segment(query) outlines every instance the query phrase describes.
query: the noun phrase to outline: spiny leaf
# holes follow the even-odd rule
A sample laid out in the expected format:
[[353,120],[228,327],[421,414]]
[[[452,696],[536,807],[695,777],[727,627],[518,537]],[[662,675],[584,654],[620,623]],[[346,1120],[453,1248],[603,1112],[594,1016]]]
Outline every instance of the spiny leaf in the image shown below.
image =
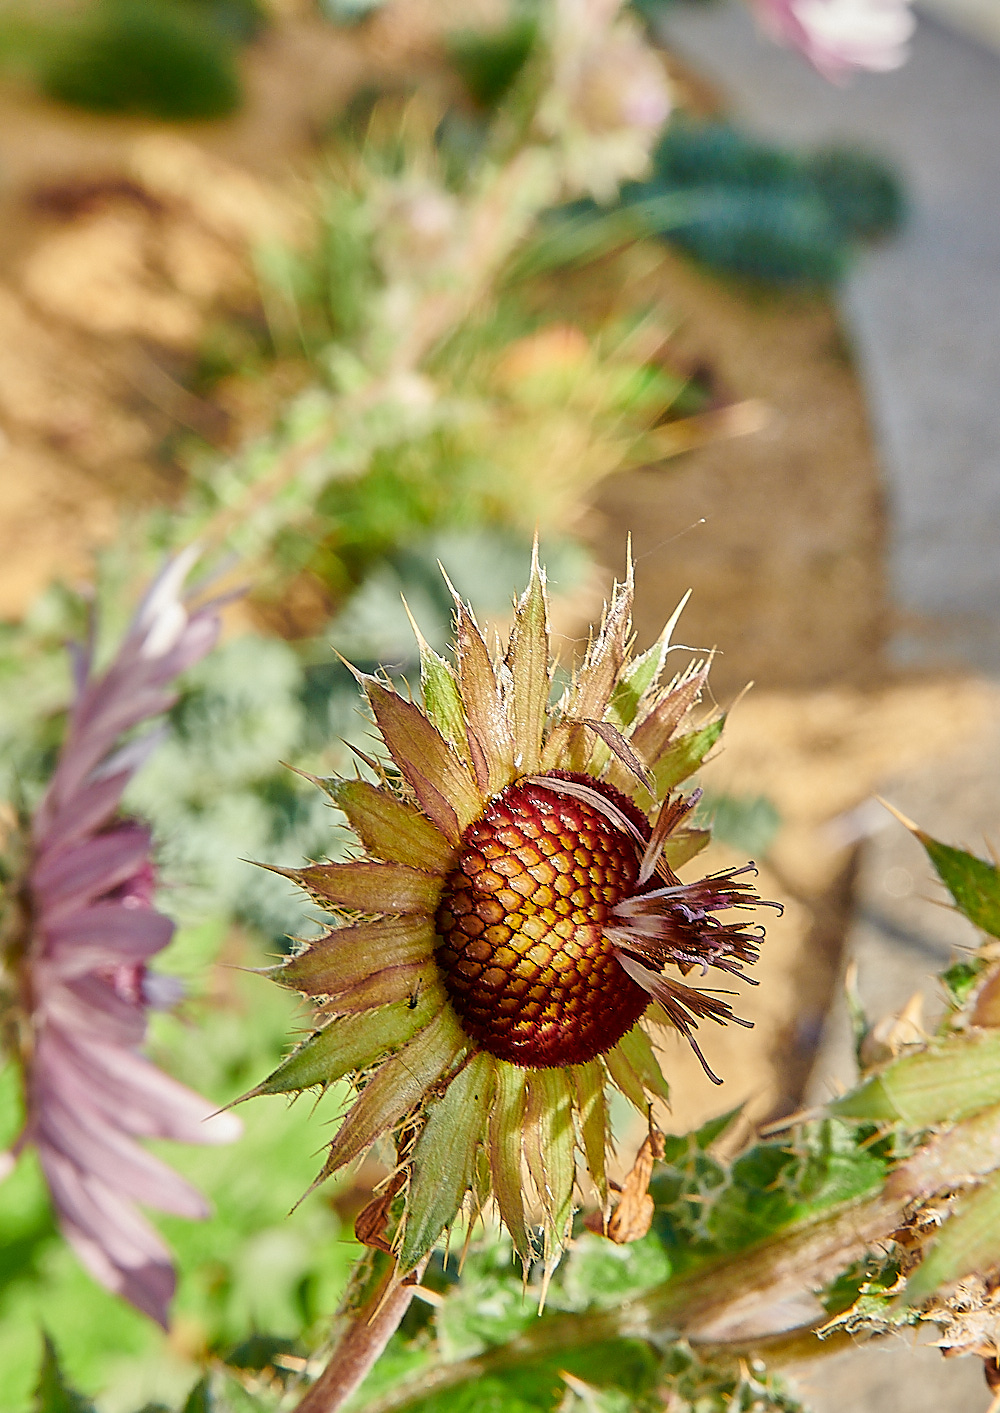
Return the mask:
[[386,746],[415,793],[424,812],[452,843],[458,844],[464,829],[482,812],[483,798],[464,762],[441,733],[415,704],[407,701],[374,679],[365,679],[365,690]]
[[572,1119],[572,1099],[568,1074],[562,1069],[540,1069],[529,1072],[524,1144],[528,1166],[546,1214],[546,1255],[549,1260],[561,1248],[570,1214],[572,1190],[575,1175],[574,1138]]
[[576,1104],[579,1128],[586,1162],[602,1204],[607,1202],[607,1184],[605,1161],[608,1142],[608,1120],[605,1093],[605,1076],[599,1060],[593,1060],[585,1064],[573,1066],[571,1072],[576,1092]]
[[297,1092],[318,1085],[327,1085],[347,1075],[363,1071],[392,1051],[404,1046],[441,1009],[445,999],[440,985],[432,985],[417,994],[415,1005],[408,1000],[385,1006],[375,1011],[337,1018],[303,1042],[274,1072],[247,1096]]
[[548,629],[544,574],[538,565],[536,544],[533,551],[531,574],[528,586],[517,605],[506,662],[512,675],[511,727],[515,748],[515,763],[523,774],[535,773],[539,765],[549,692]]
[[430,959],[435,945],[435,932],[431,920],[404,916],[389,916],[337,928],[310,943],[308,947],[271,972],[274,979],[284,985],[311,995],[334,995],[352,988],[374,973],[420,963]]
[[465,721],[462,701],[456,676],[450,664],[428,645],[406,607],[419,648],[421,675],[421,686],[424,708],[429,718],[441,733],[462,755],[466,756]]
[[514,779],[514,746],[494,667],[482,635],[468,608],[455,593],[456,613],[456,638],[462,697],[467,716],[466,728],[474,772],[482,789],[492,797]]
[[436,827],[416,809],[393,796],[389,791],[363,780],[332,780],[324,783],[327,793],[345,814],[367,850],[376,857],[433,873],[443,873],[450,865],[453,848]]
[[945,1223],[928,1254],[907,1283],[903,1298],[908,1305],[918,1304],[942,1286],[973,1272],[984,1272],[1000,1264],[1000,1174],[995,1174],[981,1188],[959,1202],[957,1209]]
[[651,766],[659,797],[665,795],[697,770],[721,735],[725,720],[723,715],[705,726],[680,738]]
[[562,766],[579,771],[585,770],[590,762],[594,744],[593,735],[582,722],[603,720],[619,673],[625,660],[627,644],[631,629],[631,610],[633,598],[633,582],[632,567],[630,562],[625,583],[615,585],[614,592],[599,633],[592,643],[579,672],[561,704],[563,719],[551,734],[542,755],[542,769],[551,769]]
[[347,1115],[331,1146],[329,1156],[317,1181],[322,1180],[366,1151],[374,1141],[389,1131],[413,1105],[418,1104],[465,1047],[468,1041],[449,1006],[443,1006],[400,1052],[381,1065]]
[[482,1146],[495,1086],[495,1065],[491,1056],[479,1051],[450,1083],[444,1095],[431,1109],[414,1150],[405,1229],[399,1253],[400,1271],[410,1271],[431,1249],[442,1231],[454,1218],[473,1179],[477,1156]]
[[699,701],[708,677],[709,667],[707,663],[693,663],[687,670],[660,692],[651,692],[648,699],[643,699],[630,739],[643,758],[652,764],[662,752],[689,711]]
[[428,914],[436,908],[441,890],[441,877],[401,864],[359,860],[350,862],[311,865],[299,870],[271,869],[293,879],[319,899],[338,906],[370,913]]
[[830,1105],[831,1112],[842,1117],[883,1122],[901,1122],[916,1127],[965,1118],[1000,1101],[1000,1031],[980,1031],[950,1037],[917,1054],[904,1055],[850,1093]]
[[38,1380],[35,1391],[34,1413],[95,1413],[94,1406],[91,1402],[67,1383],[63,1374],[53,1342],[47,1333],[43,1333],[43,1348]]
[[499,1060],[496,1066],[496,1100],[489,1123],[489,1155],[493,1187],[502,1220],[510,1233],[515,1248],[525,1265],[533,1259],[534,1253],[524,1216],[522,1181],[522,1137],[526,1096],[526,1071]]
[[959,911],[976,927],[994,937],[1000,937],[1000,872],[997,867],[965,851],[940,842],[918,829],[915,834],[923,845],[937,872],[950,893]]
[[642,698],[655,686],[663,670],[672,633],[678,619],[690,596],[689,590],[684,596],[656,642],[623,670],[613,690],[607,714],[609,720],[623,729],[632,725],[637,715]]

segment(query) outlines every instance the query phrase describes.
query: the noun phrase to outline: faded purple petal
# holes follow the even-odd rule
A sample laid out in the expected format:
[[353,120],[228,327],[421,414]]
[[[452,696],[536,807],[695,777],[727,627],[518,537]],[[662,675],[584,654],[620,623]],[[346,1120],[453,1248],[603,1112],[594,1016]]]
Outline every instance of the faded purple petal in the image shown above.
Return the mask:
[[167,563],[147,590],[135,614],[129,640],[135,637],[141,640],[140,652],[146,657],[158,657],[168,651],[183,630],[186,620],[182,612],[179,616],[180,599],[184,584],[199,556],[199,546],[193,545],[183,550]]
[[[146,1018],[142,1009],[124,996],[112,977],[90,974],[63,984],[50,984],[48,976],[44,974],[44,997],[38,1008],[39,1017],[53,1033],[61,1033],[126,1047],[130,1050],[144,1042],[146,1028]],[[51,1038],[47,1031],[46,1040]]]
[[34,891],[44,910],[41,920],[49,925],[68,910],[86,905],[123,884],[146,864],[151,842],[150,829],[135,823],[128,823],[71,848],[60,850],[35,865],[32,881]]
[[107,1287],[126,1297],[166,1328],[169,1302],[176,1284],[169,1252],[156,1231],[134,1206],[95,1178],[83,1172],[47,1143],[38,1147],[40,1161],[55,1202],[62,1229],[92,1274]]
[[90,1077],[95,1102],[118,1114],[121,1125],[135,1136],[170,1139],[199,1144],[220,1144],[233,1141],[241,1132],[241,1122],[230,1112],[217,1113],[213,1105],[165,1074],[142,1056],[96,1040],[74,1037],[71,1043],[63,1038],[64,1053]]
[[66,1102],[54,1083],[42,1080],[37,1086],[34,1097],[40,1115],[36,1128],[36,1142],[48,1144],[80,1169],[132,1199],[176,1215],[197,1219],[207,1217],[209,1208],[201,1194],[159,1159],[137,1144],[82,1097],[76,1094],[72,1103]]
[[74,721],[69,743],[70,748],[63,756],[50,788],[56,809],[64,809],[91,772],[101,765],[123,733],[143,721],[166,712],[176,699],[176,694],[159,686],[149,687],[139,679],[130,680],[123,674],[109,675],[90,699],[84,698],[85,707],[79,718]]
[[166,563],[140,606],[117,657],[103,677],[93,681],[88,676],[79,680],[78,696],[71,713],[67,739],[56,770],[35,820],[38,843],[114,749],[123,733],[142,722],[167,710],[173,701],[172,679],[210,651],[220,630],[216,605],[208,604],[190,614],[179,593],[197,553],[185,551]]
[[169,1329],[169,1307],[176,1288],[176,1278],[169,1251],[164,1247],[161,1259],[130,1266],[117,1267],[108,1259],[102,1245],[64,1218],[60,1224],[63,1234],[84,1266],[97,1281],[150,1317],[164,1329]]
[[190,550],[167,563],[143,600],[117,656],[103,676],[93,679],[90,648],[75,654],[77,693],[60,759],[33,822],[35,857],[29,880],[35,925],[28,950],[25,992],[32,998],[33,1055],[27,1072],[29,1104],[23,1140],[35,1142],[63,1231],[92,1275],[164,1325],[175,1282],[168,1250],[133,1204],[139,1202],[194,1219],[208,1214],[202,1195],[135,1139],[167,1138],[200,1143],[230,1142],[240,1135],[241,1123],[162,1073],[140,1054],[150,1004],[170,1004],[178,998],[178,982],[148,973],[146,963],[170,942],[174,923],[152,907],[156,881],[149,829],[134,820],[115,818],[124,788],[163,734],[155,730],[122,746],[120,736],[168,709],[175,699],[173,679],[212,648],[219,626],[215,604],[190,613],[181,592],[198,552]]
[[144,961],[169,944],[174,930],[171,920],[149,908],[121,903],[108,903],[83,908],[45,931],[43,945],[54,976],[66,979],[80,976],[88,972],[112,968],[123,963]]
[[96,778],[78,792],[72,803],[72,809],[63,812],[57,820],[53,814],[50,796],[45,797],[35,817],[35,835],[37,843],[37,860],[46,862],[65,848],[85,838],[106,823],[116,810],[133,772],[129,770]]
[[169,1010],[180,1002],[186,994],[185,983],[178,977],[153,971],[146,970],[142,977],[141,984],[143,1000],[148,1008],[154,1010]]

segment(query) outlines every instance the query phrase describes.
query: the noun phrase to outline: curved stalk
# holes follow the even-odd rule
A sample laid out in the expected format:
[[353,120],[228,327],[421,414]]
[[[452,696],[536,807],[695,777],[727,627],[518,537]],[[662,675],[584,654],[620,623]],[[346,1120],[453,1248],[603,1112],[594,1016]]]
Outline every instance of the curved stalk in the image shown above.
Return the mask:
[[384,1350],[408,1309],[425,1263],[399,1281],[393,1262],[388,1268],[359,1308],[353,1311],[338,1340],[325,1368],[296,1407],[293,1413],[334,1413],[358,1388]]
[[[772,1363],[798,1362],[838,1351],[851,1337],[840,1333],[822,1341],[815,1334],[824,1317],[817,1301],[815,1318],[769,1332],[755,1333],[769,1310],[779,1323],[782,1309],[801,1307],[802,1292],[824,1286],[872,1245],[887,1238],[902,1219],[898,1206],[879,1197],[833,1210],[779,1237],[683,1279],[671,1280],[618,1307],[608,1310],[545,1316],[531,1330],[512,1341],[465,1360],[435,1365],[363,1407],[363,1413],[401,1413],[433,1394],[512,1367],[530,1364],[575,1348],[618,1339],[643,1339],[659,1344],[685,1337],[705,1357],[739,1360],[757,1352]],[[299,1413],[323,1413],[334,1404],[302,1405]]]

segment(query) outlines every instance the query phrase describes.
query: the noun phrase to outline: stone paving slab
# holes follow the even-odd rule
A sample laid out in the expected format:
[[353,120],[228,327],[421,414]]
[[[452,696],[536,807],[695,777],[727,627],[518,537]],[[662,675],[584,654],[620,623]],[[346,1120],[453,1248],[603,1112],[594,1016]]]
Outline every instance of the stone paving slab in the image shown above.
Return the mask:
[[909,221],[901,237],[863,256],[842,293],[842,308],[865,378],[890,501],[890,574],[900,620],[891,645],[898,661],[923,665],[966,664],[991,673],[1000,672],[1000,55],[926,18],[919,23],[908,65],[889,75],[860,75],[843,88],[826,83],[796,55],[763,41],[743,4],[676,5],[662,27],[668,43],[729,95],[736,113],[754,130],[779,140],[810,145],[843,142],[861,144],[895,161],[912,199]]
[[[946,665],[996,676],[1000,671],[1000,54],[924,18],[918,27],[909,64],[894,74],[860,77],[841,89],[825,83],[796,56],[761,40],[742,4],[675,6],[664,25],[666,42],[727,94],[737,115],[761,135],[810,146],[841,142],[860,144],[895,161],[907,184],[912,209],[902,237],[862,256],[841,294],[841,306],[866,386],[888,497],[889,576],[897,616],[890,647],[897,662],[925,669]],[[891,823],[863,842],[859,863],[855,915],[845,953],[858,964],[860,994],[870,1017],[898,1011],[915,991],[923,992],[928,1020],[942,1007],[933,974],[977,940],[971,926],[947,908],[921,848],[902,827]],[[894,1340],[800,1369],[798,1382],[814,1413],[981,1413],[990,1403],[978,1360],[943,1361],[937,1351]],[[880,783],[883,793],[936,836],[983,853],[984,836],[1000,843],[1000,692],[992,719],[957,751],[902,771]],[[846,1008],[841,1000],[829,1016],[809,1096],[816,1103],[856,1075]]]

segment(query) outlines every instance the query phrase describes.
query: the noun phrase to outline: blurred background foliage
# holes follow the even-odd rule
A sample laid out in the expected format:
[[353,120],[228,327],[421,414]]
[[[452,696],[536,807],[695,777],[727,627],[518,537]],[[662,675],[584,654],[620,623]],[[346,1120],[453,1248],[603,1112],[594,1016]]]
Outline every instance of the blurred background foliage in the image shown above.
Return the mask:
[[[260,231],[249,241],[250,297],[210,319],[177,378],[192,400],[238,394],[266,410],[231,439],[175,428],[163,453],[179,473],[180,491],[151,509],[132,510],[116,549],[103,553],[95,589],[53,586],[19,622],[0,625],[0,795],[19,809],[36,801],[58,750],[70,687],[64,642],[82,637],[95,610],[106,649],[122,629],[139,586],[166,552],[198,539],[226,582],[251,586],[219,649],[188,675],[157,750],[126,803],[156,826],[164,908],[182,924],[162,966],[185,981],[189,995],[176,1014],[156,1017],[150,1046],[158,1063],[223,1105],[278,1062],[290,1032],[308,1023],[290,999],[255,973],[318,924],[286,882],[246,861],[287,864],[343,852],[349,835],[315,789],[279,762],[323,776],[348,769],[367,736],[354,681],[331,647],[361,668],[413,679],[417,663],[404,598],[433,648],[445,648],[453,607],[438,565],[483,618],[502,619],[521,585],[535,529],[557,601],[589,581],[583,498],[597,482],[622,466],[658,466],[699,438],[739,434],[738,406],[672,353],[670,320],[632,295],[617,255],[661,238],[729,277],[820,285],[839,278],[857,245],[892,231],[904,208],[896,178],[875,158],[853,152],[787,153],[705,115],[675,115],[653,153],[649,174],[600,205],[569,175],[580,132],[540,130],[537,113],[556,80],[547,6],[522,3],[495,29],[454,29],[442,42],[443,97],[414,83],[362,85],[326,126],[310,169],[298,175],[285,232]],[[245,1108],[246,1138],[231,1150],[172,1150],[169,1161],[210,1194],[216,1215],[203,1225],[163,1219],[182,1276],[169,1338],[92,1283],[57,1237],[38,1168],[26,1157],[0,1191],[0,1411],[87,1409],[92,1396],[102,1412],[272,1408],[322,1340],[357,1251],[352,1221],[378,1173],[308,1194],[324,1132],[345,1095],[328,1092],[319,1112],[263,1100]],[[84,4],[0,8],[0,64],[54,100],[94,114],[183,122],[226,118],[243,102],[245,56],[281,24],[281,10],[253,0],[98,0]],[[825,1123],[786,1143],[763,1144],[731,1167],[707,1152],[718,1131],[675,1138],[655,1188],[660,1213],[648,1239],[613,1251],[584,1235],[549,1295],[552,1311],[598,1311],[879,1183],[886,1159],[868,1127]],[[608,1410],[651,1407],[666,1381],[686,1407],[794,1409],[794,1400],[762,1369],[716,1368],[681,1345],[663,1355],[621,1339],[520,1374],[491,1374],[489,1407]],[[365,1397],[443,1354],[450,1360],[505,1342],[535,1318],[503,1245],[490,1237],[471,1257],[461,1285],[439,1259],[427,1281],[441,1305],[416,1305]],[[715,795],[700,805],[720,840],[765,857],[781,820],[769,798]],[[317,9],[331,24],[362,29],[377,7],[368,0],[322,0]],[[19,1099],[9,1071],[0,1098],[0,1145],[18,1131]],[[126,196],[155,215],[164,201],[132,175]],[[459,1390],[428,1408],[486,1407]]]

